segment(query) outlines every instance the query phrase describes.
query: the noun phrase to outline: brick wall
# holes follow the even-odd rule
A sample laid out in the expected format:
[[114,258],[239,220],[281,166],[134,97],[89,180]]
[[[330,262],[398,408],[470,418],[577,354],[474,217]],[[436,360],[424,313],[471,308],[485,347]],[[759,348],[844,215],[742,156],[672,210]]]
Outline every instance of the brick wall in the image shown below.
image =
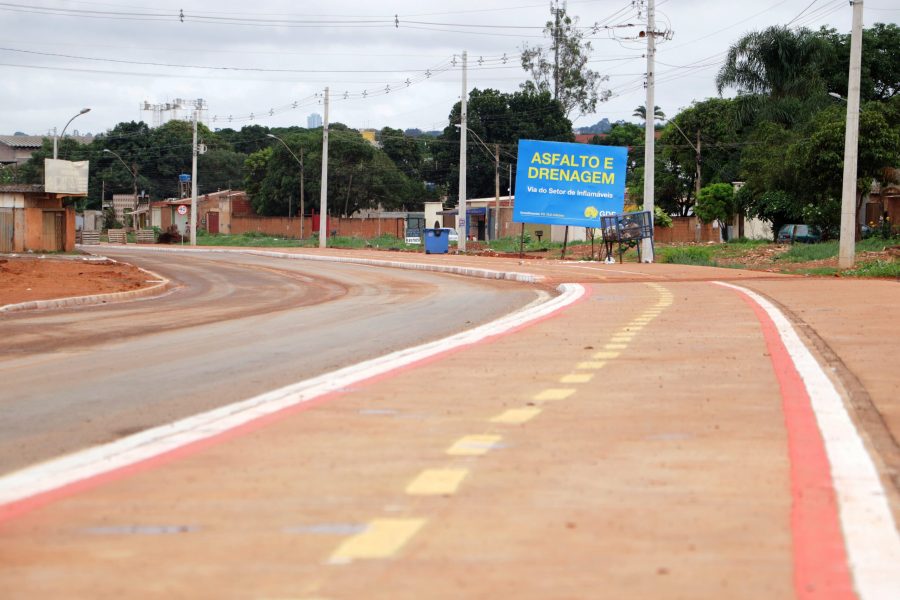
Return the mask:
[[661,243],[710,242],[721,242],[721,230],[718,228],[714,228],[712,224],[700,223],[699,236],[698,240],[697,226],[699,221],[696,217],[672,217],[673,225],[667,228],[656,226],[654,229],[654,241]]
[[[391,235],[402,239],[405,233],[405,220],[400,218],[378,219],[352,219],[330,218],[328,226],[332,230],[337,230],[337,235],[342,236],[369,239],[384,235]],[[257,232],[269,235],[293,238],[300,238],[300,218],[290,219],[286,217],[232,216],[231,221],[231,233],[236,235],[251,232]],[[304,237],[310,237],[314,229],[311,217],[305,217],[303,227]],[[318,229],[318,217],[315,217],[315,228]]]

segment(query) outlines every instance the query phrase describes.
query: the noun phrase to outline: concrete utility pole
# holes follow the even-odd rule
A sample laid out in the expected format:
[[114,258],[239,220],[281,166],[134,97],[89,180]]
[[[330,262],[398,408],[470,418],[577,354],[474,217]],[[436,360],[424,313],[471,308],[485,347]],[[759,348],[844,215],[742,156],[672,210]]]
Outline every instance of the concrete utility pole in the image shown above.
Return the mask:
[[856,209],[859,113],[860,99],[860,82],[862,39],[863,0],[855,0],[851,2],[853,9],[848,87],[843,178],[839,251],[839,267],[843,269],[851,268],[855,262],[855,248],[857,221]]
[[191,205],[189,221],[190,227],[190,246],[196,246],[196,237],[198,220],[197,215],[197,201],[198,197],[197,174],[198,150],[199,152],[198,141],[198,111],[195,109],[193,113],[193,131],[192,154],[192,186]]
[[329,89],[327,86],[324,91],[323,143],[321,181],[320,198],[319,233],[319,248],[323,249],[327,247],[327,239],[328,235],[327,226],[327,196],[328,174],[328,155],[329,125]]
[[83,108],[79,113],[70,118],[64,127],[61,134],[57,136],[55,134],[53,141],[54,142],[53,149],[53,158],[54,160],[58,158],[58,143],[60,138],[64,137],[66,130],[68,126],[75,118],[88,112],[90,112],[91,108]]
[[559,97],[559,9],[558,0],[556,0],[554,7],[551,7],[551,11],[554,16],[554,97],[557,101]]
[[495,241],[499,239],[499,234],[500,228],[499,224],[500,220],[500,187],[499,164],[499,144],[495,144],[495,208],[494,231],[494,239]]
[[461,104],[460,145],[460,157],[458,217],[459,236],[458,251],[465,253],[468,230],[466,195],[466,187],[467,129],[467,51],[462,52],[462,81]]
[[[654,210],[655,162],[655,92],[654,88],[655,24],[655,0],[648,0],[647,15],[647,50],[645,118],[645,162],[644,185],[644,210],[650,212],[651,228],[653,225]],[[642,244],[641,252],[644,262],[654,262],[652,240],[644,237]]]

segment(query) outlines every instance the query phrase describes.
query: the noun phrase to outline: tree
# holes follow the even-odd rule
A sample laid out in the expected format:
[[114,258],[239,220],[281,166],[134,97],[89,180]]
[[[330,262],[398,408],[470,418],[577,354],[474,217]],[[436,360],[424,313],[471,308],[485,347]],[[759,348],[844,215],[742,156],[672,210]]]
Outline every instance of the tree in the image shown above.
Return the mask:
[[730,47],[724,63],[715,78],[719,94],[729,87],[738,92],[738,116],[741,122],[748,123],[759,117],[791,125],[803,121],[827,102],[822,71],[830,56],[830,48],[822,37],[804,28],[795,31],[785,26],[774,26],[761,31],[748,33]]
[[384,152],[404,174],[411,178],[420,179],[423,160],[423,143],[399,130],[385,127],[378,133],[378,138]]
[[[788,159],[796,172],[798,181],[804,188],[810,201],[804,208],[804,215],[810,217],[807,221],[819,226],[828,237],[836,237],[840,220],[840,199],[842,195],[845,121],[845,107],[834,107],[819,113],[810,124],[809,135],[792,146],[788,153]],[[900,135],[895,127],[891,126],[880,108],[876,104],[870,103],[863,106],[859,116],[859,136],[857,172],[856,211],[860,211],[864,193],[870,188],[873,181],[881,177],[885,169],[900,165]]]
[[[608,133],[604,136],[594,136],[589,142],[590,144],[627,147],[628,151],[626,169],[626,183],[631,197],[636,197],[634,187],[638,174],[638,170],[643,168],[644,154],[644,129],[640,126],[632,123],[618,122],[612,125]],[[644,171],[640,170],[641,176]]]
[[[423,184],[406,176],[385,153],[365,141],[358,131],[338,124],[330,133],[329,154],[329,215],[349,215],[360,209],[383,207],[387,209],[415,208],[420,206],[424,192]],[[289,205],[298,206],[299,182],[300,171],[296,161],[281,144],[252,153],[244,163],[246,190],[257,213],[267,215],[288,215]],[[321,169],[322,129],[300,131],[284,136],[285,143],[299,156],[300,148],[304,149],[304,163],[307,176],[317,174],[304,182],[306,197],[318,197],[320,188],[319,173]]]
[[604,79],[599,73],[586,67],[592,51],[591,42],[584,39],[585,33],[577,28],[578,18],[568,16],[565,6],[560,8],[557,2],[555,7],[551,7],[552,20],[545,22],[544,35],[552,39],[550,47],[546,49],[540,46],[531,47],[524,45],[521,56],[522,67],[531,74],[532,80],[522,84],[522,90],[528,92],[551,92],[553,98],[561,102],[566,118],[576,110],[582,115],[595,113],[598,100],[606,99],[607,93],[600,94],[599,85]]
[[[696,199],[696,190],[708,183],[729,183],[736,180],[739,172],[739,151],[734,144],[739,138],[740,131],[734,127],[736,108],[735,100],[713,98],[700,102],[696,102],[670,120],[659,137],[663,166],[660,176],[666,181],[666,173],[671,176],[666,187],[658,195],[660,204],[670,213],[687,217]],[[701,181],[697,182],[699,160]]]
[[[900,26],[893,24],[876,23],[870,28],[863,30],[860,96],[862,101],[884,101],[900,94]],[[828,91],[846,97],[848,80],[850,45],[850,34],[839,34],[836,30],[822,28],[818,35],[824,38],[831,48],[831,58],[824,66],[824,76]]]
[[[647,118],[646,113],[646,105],[641,105],[636,107],[634,111],[632,116],[638,117],[642,120],[646,122]],[[654,108],[654,116],[655,120],[664,120],[666,116],[660,107],[655,105]]]
[[[498,143],[509,147],[500,149],[503,160],[507,163],[513,145],[521,138],[560,141],[573,141],[571,122],[566,118],[560,103],[552,99],[549,92],[521,91],[509,94],[490,89],[483,90],[473,89],[470,93],[467,105],[468,119],[468,128],[488,144]],[[448,197],[455,200],[457,196],[460,133],[457,125],[461,122],[460,103],[456,103],[450,113],[447,126],[432,147],[434,169],[430,174],[429,180],[440,184],[445,190]],[[494,195],[494,157],[470,133],[468,140],[467,190],[470,197],[486,197]]]
[[715,183],[700,189],[694,209],[694,213],[705,223],[710,223],[714,221],[718,221],[724,224],[732,220],[735,212],[734,207],[734,192],[732,184],[722,183]]

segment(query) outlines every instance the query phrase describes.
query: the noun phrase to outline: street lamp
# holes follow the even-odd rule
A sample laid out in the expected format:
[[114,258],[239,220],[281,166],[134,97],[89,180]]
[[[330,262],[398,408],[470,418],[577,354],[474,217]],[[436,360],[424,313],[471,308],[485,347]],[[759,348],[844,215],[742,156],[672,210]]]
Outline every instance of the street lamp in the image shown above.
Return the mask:
[[829,92],[828,95],[836,99],[840,100],[847,103],[847,99],[843,97],[839,94],[834,92]]
[[[288,151],[300,166],[301,171],[300,176],[300,196],[299,200],[300,206],[300,239],[303,240],[303,225],[305,213],[304,190],[304,164],[302,159],[303,151],[301,146],[300,153],[301,155],[299,159],[296,155],[286,143],[283,139],[273,134],[269,133],[267,137],[278,140]],[[289,196],[289,220],[291,217],[291,200]]]
[[[495,182],[495,210],[494,233],[494,240],[499,239],[499,225],[500,215],[499,192],[499,144],[494,144]],[[491,150],[478,134],[466,125],[466,130],[474,135],[476,139],[486,150],[490,154]],[[454,126],[461,129],[461,124],[455,124]],[[465,227],[468,228],[468,221]],[[464,219],[468,215],[463,215]]]
[[67,122],[59,136],[55,136],[54,139],[53,158],[57,160],[58,154],[58,142],[60,138],[64,137],[66,130],[68,126],[75,118],[88,112],[92,109],[90,108],[83,108],[79,113],[75,115]]
[[[134,206],[132,215],[133,221],[132,225],[137,229],[137,225],[134,212],[137,208],[138,203],[137,198],[137,172],[136,165],[129,167],[119,154],[109,149],[105,148],[102,151],[113,155],[128,169],[132,176],[133,180],[133,184]],[[149,199],[148,201],[148,218],[149,216]]]

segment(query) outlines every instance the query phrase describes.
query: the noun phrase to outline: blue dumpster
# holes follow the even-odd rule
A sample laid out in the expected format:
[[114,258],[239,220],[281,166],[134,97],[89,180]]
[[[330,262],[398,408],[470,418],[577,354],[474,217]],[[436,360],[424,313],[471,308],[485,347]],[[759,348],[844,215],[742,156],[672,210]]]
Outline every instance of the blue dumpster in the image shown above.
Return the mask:
[[424,244],[426,254],[444,254],[448,253],[449,245],[449,235],[446,229],[440,229],[426,228]]

